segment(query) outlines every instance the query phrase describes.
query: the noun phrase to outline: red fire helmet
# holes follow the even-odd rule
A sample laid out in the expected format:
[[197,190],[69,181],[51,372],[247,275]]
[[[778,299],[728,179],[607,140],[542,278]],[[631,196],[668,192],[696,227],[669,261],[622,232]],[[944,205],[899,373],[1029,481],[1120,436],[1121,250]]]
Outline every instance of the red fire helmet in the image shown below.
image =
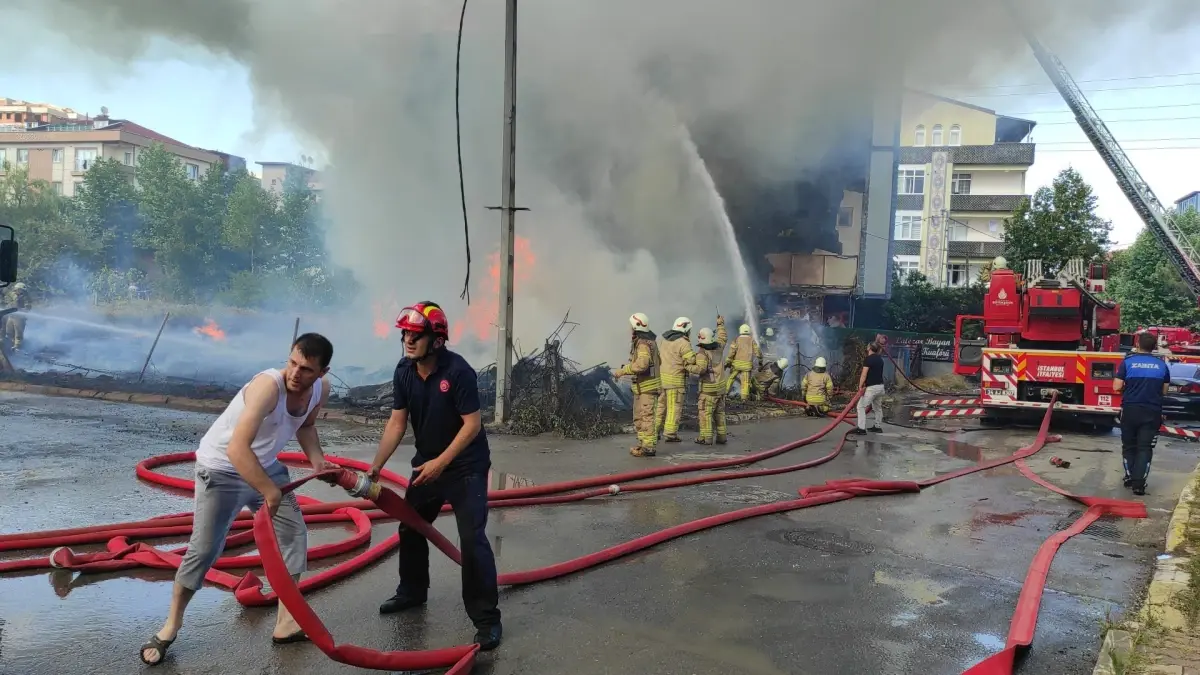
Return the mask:
[[411,331],[417,333],[430,332],[437,336],[448,339],[449,335],[448,320],[443,310],[436,305],[421,303],[403,309],[397,318],[396,327],[404,331]]

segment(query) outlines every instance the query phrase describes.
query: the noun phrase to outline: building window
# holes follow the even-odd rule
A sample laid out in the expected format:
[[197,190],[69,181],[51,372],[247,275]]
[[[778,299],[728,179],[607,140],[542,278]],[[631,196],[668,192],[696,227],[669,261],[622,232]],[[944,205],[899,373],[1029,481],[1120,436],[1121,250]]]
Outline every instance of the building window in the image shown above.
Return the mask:
[[914,145],[918,147],[923,147],[926,143],[926,130],[924,125],[918,125],[916,128]]
[[75,151],[75,171],[88,171],[96,161],[97,151],[93,148],[77,148]]
[[16,162],[18,166],[28,165],[29,160],[29,149],[17,149],[16,154]]
[[966,224],[947,219],[947,233],[948,241],[967,241],[969,228]]
[[952,125],[949,132],[949,146],[961,146],[961,127],[958,125]]
[[187,177],[194,180],[199,178],[200,166],[196,164],[187,163],[186,166]]
[[73,182],[73,189],[72,196],[80,194],[83,188],[84,182],[82,180]]
[[897,214],[894,232],[894,239],[907,241],[920,240],[922,227],[922,216],[919,214]]
[[969,284],[968,277],[968,267],[966,264],[956,263],[947,266],[947,275],[948,285],[955,287],[967,286]]
[[952,173],[951,191],[954,195],[967,195],[971,194],[971,185],[972,175],[969,173]]
[[932,127],[931,142],[931,146],[943,146],[943,127],[939,124]]
[[901,280],[905,279],[909,276],[919,272],[919,261],[918,256],[896,256],[893,258],[894,266],[894,270]]
[[0,148],[0,172],[3,172],[5,170],[6,156],[6,149]]
[[55,181],[51,183],[54,193],[58,195],[63,195],[63,185],[61,181]]
[[127,166],[132,166],[134,162],[134,153],[130,151],[126,151],[124,154],[123,164]]
[[849,206],[841,206],[838,213],[837,222],[837,227],[851,227],[853,220],[853,208]]
[[59,148],[54,148],[56,149],[52,149],[52,164],[63,164],[63,149]]
[[898,183],[897,190],[898,194],[907,195],[924,195],[925,173],[923,168],[921,169],[903,169],[898,172]]

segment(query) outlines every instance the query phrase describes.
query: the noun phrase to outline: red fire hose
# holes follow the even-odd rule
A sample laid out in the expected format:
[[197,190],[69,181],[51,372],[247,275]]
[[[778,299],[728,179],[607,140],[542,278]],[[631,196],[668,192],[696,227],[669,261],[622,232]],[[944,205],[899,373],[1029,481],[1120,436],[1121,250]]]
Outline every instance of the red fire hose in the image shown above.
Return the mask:
[[[966,671],[970,675],[1010,675],[1016,650],[1030,646],[1042,593],[1051,560],[1062,542],[1080,532],[1102,515],[1146,518],[1142,503],[1071,495],[1034,475],[1021,460],[1039,451],[1049,441],[1048,430],[1053,400],[1034,442],[1012,455],[919,482],[846,479],[800,489],[797,499],[746,508],[685,523],[572,560],[529,571],[501,574],[500,585],[530,584],[571,574],[694,532],[745,519],[866,496],[920,492],[939,483],[1016,461],[1019,471],[1042,486],[1089,506],[1084,515],[1066,530],[1055,534],[1041,546],[1031,565],[1011,623],[1006,649]],[[384,652],[351,645],[339,645],[306,602],[303,593],[338,581],[387,554],[399,542],[396,534],[352,558],[295,584],[285,567],[271,520],[263,509],[254,516],[240,515],[226,548],[255,540],[260,554],[221,558],[205,579],[234,591],[241,605],[258,606],[281,600],[316,646],[337,662],[359,667],[386,670],[422,670],[448,667],[453,674],[469,673],[478,650],[475,645],[434,650]],[[175,569],[185,548],[164,551],[144,543],[130,543],[128,537],[146,539],[187,534],[191,531],[191,514],[175,514],[137,522],[40,532],[0,535],[0,550],[26,550],[58,546],[48,557],[0,562],[0,572],[56,567],[85,572],[111,571],[142,566]],[[817,441],[847,419],[853,398],[835,419],[817,434],[779,447],[738,458],[680,466],[674,466],[489,493],[491,508],[560,503],[628,492],[641,492],[717,481],[785,473],[810,468],[835,459],[846,442],[846,434],[830,454],[787,467],[721,473],[635,484],[624,483],[673,474],[748,465]],[[459,551],[439,532],[421,518],[393,491],[380,485],[375,499],[330,503],[300,497],[306,523],[353,522],[356,532],[346,540],[310,549],[310,561],[345,553],[369,543],[371,519],[395,518],[414,529],[455,562],[461,561]],[[137,466],[138,476],[155,483],[190,490],[193,482],[153,472],[153,467],[195,459],[191,452],[148,459]],[[357,475],[345,469],[309,475],[284,487],[286,493],[317,477],[349,489],[355,487]],[[261,566],[274,592],[264,594],[261,581],[249,571],[240,578],[222,570]],[[75,554],[62,546],[107,541],[107,552]],[[366,463],[330,457],[337,465],[365,471]],[[406,478],[385,470],[381,477],[405,488]],[[283,453],[281,460],[304,462],[300,453]]]

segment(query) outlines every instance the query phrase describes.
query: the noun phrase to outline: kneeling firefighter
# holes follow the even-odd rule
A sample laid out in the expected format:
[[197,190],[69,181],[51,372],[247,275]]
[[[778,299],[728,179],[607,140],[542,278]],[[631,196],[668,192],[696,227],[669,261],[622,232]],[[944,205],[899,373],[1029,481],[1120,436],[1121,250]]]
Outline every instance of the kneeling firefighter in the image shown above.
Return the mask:
[[818,357],[814,362],[813,369],[803,377],[801,384],[801,392],[803,400],[809,405],[805,413],[811,416],[823,415],[829,412],[831,408],[829,401],[833,391],[833,382],[831,377],[827,372],[827,363],[825,357]]
[[780,358],[774,362],[763,365],[754,375],[755,383],[755,398],[766,396],[778,396],[779,390],[782,384],[782,377],[789,364],[788,358]]
[[711,328],[702,328],[698,334],[698,349],[695,366],[690,370],[699,376],[698,416],[699,420],[699,434],[694,443],[705,445],[712,444],[715,421],[715,443],[724,445],[727,441],[727,428],[725,408],[726,386],[722,361],[723,352],[728,336],[723,317],[718,315],[716,335]]
[[682,415],[686,390],[687,374],[695,366],[697,357],[691,346],[690,339],[692,323],[688,317],[678,317],[670,330],[663,334],[660,350],[662,364],[661,371],[662,397],[656,414],[655,431],[661,430],[664,442],[679,443],[678,428]]
[[632,314],[629,318],[631,329],[630,362],[623,367],[612,371],[613,377],[618,379],[627,376],[632,377],[632,392],[634,399],[633,418],[638,444],[629,451],[635,457],[654,457],[657,439],[656,414],[661,385],[660,378],[661,361],[655,335],[650,329],[648,317],[641,312]]
[[742,324],[739,328],[739,336],[733,343],[726,361],[726,367],[732,371],[726,385],[726,394],[730,391],[734,382],[738,380],[741,399],[745,401],[750,396],[753,380],[751,374],[756,362],[763,357],[758,343],[751,334],[750,325]]

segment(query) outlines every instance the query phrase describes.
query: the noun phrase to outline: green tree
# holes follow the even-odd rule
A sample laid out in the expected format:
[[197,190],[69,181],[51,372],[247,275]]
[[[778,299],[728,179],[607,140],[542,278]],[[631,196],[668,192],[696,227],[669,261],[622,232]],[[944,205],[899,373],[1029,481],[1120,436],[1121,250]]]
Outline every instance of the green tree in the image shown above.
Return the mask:
[[[1122,330],[1132,330],[1140,326],[1189,326],[1200,323],[1200,310],[1175,266],[1168,257],[1162,246],[1149,230],[1144,230],[1129,249],[1115,253],[1110,268],[1109,294],[1121,304]],[[1181,215],[1176,215],[1177,225],[1192,238],[1200,237],[1200,214],[1190,209]]]
[[98,247],[92,238],[67,217],[67,202],[55,193],[48,182],[29,179],[27,169],[7,165],[5,175],[0,180],[0,222],[15,228],[21,248],[19,276],[38,295],[63,295],[81,291],[75,272],[79,262],[94,258]]
[[128,269],[135,265],[138,237],[142,232],[136,191],[133,182],[134,175],[131,168],[113,158],[101,158],[94,163],[85,174],[82,183],[76,187],[72,211],[73,218],[78,226],[92,238],[96,244],[99,259],[94,261],[100,266],[115,269]]
[[1023,273],[1026,261],[1040,258],[1046,271],[1055,272],[1063,268],[1068,259],[1081,258],[1088,263],[1100,257],[1110,244],[1111,223],[1098,217],[1095,212],[1097,200],[1091,188],[1072,167],[1059,173],[1051,185],[1039,188],[1030,200],[1024,200],[1007,222],[1004,237],[1004,254],[1011,269]]
[[227,200],[221,231],[221,244],[234,255],[230,257],[238,266],[252,274],[272,255],[266,244],[277,237],[275,233],[278,229],[278,201],[274,194],[263,189],[258,179],[243,170],[231,175],[232,188]]
[[215,264],[218,252],[214,244],[219,241],[219,230],[213,230],[217,218],[207,210],[220,200],[215,187],[221,183],[218,175],[198,182],[189,178],[182,163],[159,144],[154,144],[140,154],[137,176],[140,187],[139,206],[144,225],[144,240],[154,253],[154,260],[162,274],[162,290],[179,301],[192,302],[203,300],[218,272]]
[[924,276],[918,273],[911,273],[902,278],[898,275],[893,278],[892,296],[883,309],[884,318],[890,329],[908,332],[931,333],[948,333],[954,331],[957,316],[965,314],[978,314],[982,311],[983,286],[977,283],[964,287],[936,287]]

